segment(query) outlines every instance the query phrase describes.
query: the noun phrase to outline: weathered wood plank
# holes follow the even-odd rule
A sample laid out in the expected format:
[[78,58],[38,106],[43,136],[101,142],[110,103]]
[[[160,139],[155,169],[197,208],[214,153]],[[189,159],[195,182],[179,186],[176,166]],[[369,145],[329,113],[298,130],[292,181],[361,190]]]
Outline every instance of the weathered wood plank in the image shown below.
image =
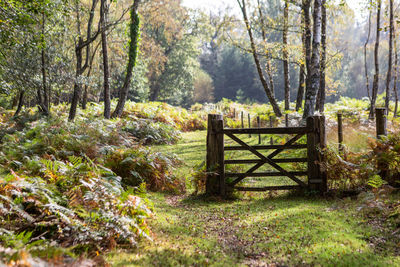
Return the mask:
[[[239,144],[243,146],[248,148],[248,150],[260,158],[264,163],[268,163],[271,166],[282,173],[282,176],[286,176],[288,177],[300,185],[304,187],[306,186],[306,184],[295,176],[289,173],[284,169],[276,163],[271,160],[271,158],[268,158],[263,155],[235,136],[236,135],[231,134],[227,134],[231,139],[235,141]],[[240,180],[244,179],[245,176],[241,176],[233,182],[233,186],[234,185],[241,181]]]
[[[254,173],[254,172],[250,174],[245,175],[248,177],[271,177],[286,176],[281,173],[283,172],[264,172]],[[288,171],[289,174],[299,176],[307,176],[307,171]],[[225,177],[238,177],[244,174],[245,173],[225,173]]]
[[241,128],[235,129],[229,129],[225,128],[223,131],[224,134],[305,134],[311,131],[310,130],[310,129],[306,127],[279,127],[275,128],[251,128],[239,129]]
[[[308,161],[308,159],[306,158],[282,158],[280,159],[271,159],[276,163],[304,163]],[[229,164],[248,164],[257,163],[261,161],[260,159],[245,159],[241,160],[226,160],[225,159],[224,164],[228,165]]]
[[271,190],[288,190],[297,189],[301,189],[302,187],[298,185],[286,185],[282,186],[275,186],[257,187],[235,187],[233,188],[239,191],[259,191],[259,192]]
[[[221,179],[223,179],[224,169],[224,165],[223,161],[224,159],[223,142],[224,134],[218,133],[223,127],[223,116],[215,114],[209,114],[208,117],[207,142],[206,167],[207,171],[206,188],[206,194],[216,195],[221,194]],[[225,186],[225,181],[223,182],[224,186]]]
[[382,135],[385,136],[387,135],[387,127],[386,112],[386,108],[377,108],[375,109],[376,115],[376,132],[377,138],[381,138]]
[[[299,134],[297,135],[288,141],[286,142],[285,146],[289,146],[292,145],[303,136],[303,134]],[[271,159],[276,156],[283,151],[285,150],[281,148],[282,149],[278,149],[267,156]]]
[[[257,146],[259,145],[253,146],[249,146],[252,148],[256,150],[262,150],[279,149],[283,150],[288,149],[303,149],[307,148],[307,145],[305,144],[288,145],[284,144],[286,145],[271,145]],[[249,150],[245,147],[241,146],[226,146],[224,147],[225,151],[232,151],[245,150]]]
[[344,147],[343,146],[343,117],[342,113],[338,113],[337,115],[338,125],[338,140],[339,144],[338,149],[340,150],[338,150],[340,154],[343,154]]

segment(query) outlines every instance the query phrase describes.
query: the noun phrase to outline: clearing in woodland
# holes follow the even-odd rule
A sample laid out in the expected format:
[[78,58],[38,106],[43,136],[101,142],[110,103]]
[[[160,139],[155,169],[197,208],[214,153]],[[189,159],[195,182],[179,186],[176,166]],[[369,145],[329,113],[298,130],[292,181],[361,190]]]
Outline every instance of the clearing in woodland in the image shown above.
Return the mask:
[[[216,200],[206,200],[198,196],[176,196],[159,193],[150,193],[149,197],[154,203],[154,214],[149,223],[152,231],[153,242],[142,241],[136,251],[116,251],[108,255],[108,260],[115,266],[287,266],[400,266],[399,250],[392,233],[394,230],[382,220],[368,218],[359,211],[359,201],[351,198],[334,199],[305,196],[299,196],[292,193],[245,193],[237,195],[237,199],[228,201]],[[200,164],[205,159],[205,149],[206,131],[183,133],[181,141],[175,145],[155,146],[156,150],[177,154],[184,163],[176,172],[188,176],[195,166]]]

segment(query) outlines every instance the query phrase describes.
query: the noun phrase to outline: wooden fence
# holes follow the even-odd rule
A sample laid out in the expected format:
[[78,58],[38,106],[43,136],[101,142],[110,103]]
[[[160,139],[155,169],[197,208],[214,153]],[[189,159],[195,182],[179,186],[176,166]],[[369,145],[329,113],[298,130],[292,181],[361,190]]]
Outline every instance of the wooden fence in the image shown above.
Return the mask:
[[[314,116],[308,118],[306,126],[302,127],[251,128],[237,129],[230,129],[224,128],[223,115],[209,114],[208,119],[207,146],[207,158],[206,162],[207,168],[206,192],[209,194],[225,196],[233,190],[248,191],[285,190],[300,188],[306,189],[317,190],[324,193],[327,189],[327,179],[326,174],[318,162],[324,161],[322,150],[326,147],[325,116]],[[295,185],[270,186],[260,187],[250,187],[236,186],[247,177],[272,177],[284,176],[289,178],[297,184]],[[268,135],[274,134],[287,135],[294,135],[294,137],[288,138],[285,144],[255,145],[251,146],[244,141],[238,136],[247,134]],[[256,159],[225,159],[225,151],[236,151],[243,150],[249,151],[258,158]],[[276,158],[277,155],[286,150],[297,150],[306,148],[307,156],[303,158]],[[242,173],[230,173],[225,171],[225,166],[231,164],[252,165],[247,171]],[[302,162],[307,163],[307,169],[302,171],[286,170],[279,163],[297,163]],[[273,172],[255,172],[267,164],[276,170]],[[224,142],[225,136],[233,140],[238,145],[234,146],[226,146]],[[297,142],[302,136],[306,136],[306,144],[298,144]],[[299,178],[301,176],[308,176],[306,182]],[[265,155],[260,151],[269,151],[269,154]]]

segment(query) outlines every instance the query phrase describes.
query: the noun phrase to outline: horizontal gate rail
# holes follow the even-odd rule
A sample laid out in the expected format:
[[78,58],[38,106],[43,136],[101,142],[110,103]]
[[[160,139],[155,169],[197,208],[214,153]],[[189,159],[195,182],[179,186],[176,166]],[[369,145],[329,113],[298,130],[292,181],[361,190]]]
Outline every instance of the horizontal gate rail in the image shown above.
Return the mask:
[[276,128],[254,128],[234,129],[223,129],[222,133],[227,134],[304,134],[312,132],[312,129],[311,129],[307,127],[278,127]]
[[266,157],[262,154],[257,151],[238,138],[234,135],[230,133],[226,133],[227,137],[228,136],[233,140],[244,147],[247,147],[249,151],[259,157],[262,161],[254,166],[252,169],[251,173],[248,172],[239,176],[235,181],[233,181],[231,185],[234,186],[249,175],[262,166],[266,163],[273,167],[277,170],[281,172],[282,174],[283,175],[288,177],[303,187],[306,187],[306,184],[295,176],[289,173],[284,169],[276,163],[272,161],[271,156]]
[[259,191],[259,192],[271,190],[289,190],[296,189],[300,189],[303,187],[296,185],[285,185],[281,186],[275,186],[257,187],[235,187],[233,188],[239,191]]
[[[320,163],[325,160],[323,151],[326,146],[325,119],[323,116],[313,116],[307,118],[307,123],[305,127],[253,128],[243,129],[225,129],[222,115],[208,114],[208,120],[207,143],[207,157],[206,166],[207,170],[206,193],[211,194],[218,194],[224,197],[229,192],[233,190],[246,191],[287,190],[298,188],[316,190],[323,192],[327,192],[327,179],[326,172]],[[250,145],[238,137],[242,134],[276,134],[293,135],[286,139],[286,144],[276,145],[272,144],[268,145],[257,145]],[[295,185],[288,185],[253,187],[246,187],[237,184],[247,177],[288,177],[297,184]],[[225,151],[249,151],[257,158],[243,159],[233,158],[225,160]],[[290,158],[275,158],[282,152],[286,150],[300,150],[306,148],[307,156],[302,156]],[[225,171],[225,166],[234,164],[251,165],[247,171],[239,173]],[[306,170],[290,169],[286,170],[286,165],[281,166],[282,163],[305,163],[307,167]],[[225,146],[225,137],[230,138],[236,145]],[[299,144],[296,142],[306,135],[306,144]],[[267,165],[273,169],[262,169],[263,165]],[[265,150],[271,150],[265,154]],[[304,176],[308,179],[305,181]],[[232,178],[228,180],[225,178]]]
[[[276,163],[303,163],[308,161],[308,158],[283,158],[279,159],[271,159]],[[225,160],[224,163],[225,165],[232,164],[245,164],[258,163],[262,160],[258,159],[244,159],[242,160]]]
[[[256,150],[261,150],[280,149],[285,149],[283,150],[290,149],[305,149],[307,148],[307,144],[298,144],[294,145],[272,145],[258,146],[260,145],[254,146],[249,146],[252,148]],[[241,146],[227,146],[223,148],[226,151],[232,151],[245,150],[249,150],[248,148]]]
[[[246,174],[246,177],[256,177],[275,176],[286,176],[282,174],[282,172],[254,172],[250,174]],[[287,173],[291,175],[300,176],[305,176],[309,173],[306,171],[288,171]],[[225,177],[238,177],[244,174],[242,173],[225,173]]]

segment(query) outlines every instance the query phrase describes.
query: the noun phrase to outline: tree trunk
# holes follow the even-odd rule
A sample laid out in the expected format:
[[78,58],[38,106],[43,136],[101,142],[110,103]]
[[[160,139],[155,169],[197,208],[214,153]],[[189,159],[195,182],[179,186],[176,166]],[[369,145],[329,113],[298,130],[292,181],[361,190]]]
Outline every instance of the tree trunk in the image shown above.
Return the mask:
[[[70,121],[74,120],[74,119],[76,115],[78,103],[80,98],[81,90],[81,85],[79,81],[79,77],[82,73],[82,49],[75,48],[76,60],[76,70],[73,95],[71,102],[70,110],[69,115],[69,119]],[[83,43],[81,37],[78,42],[79,47],[79,43]]]
[[372,94],[370,108],[369,118],[372,119],[375,117],[375,107],[377,95],[379,87],[379,51],[380,31],[380,25],[381,5],[381,0],[377,0],[377,10],[376,31],[376,38],[374,54],[375,71],[372,90]]
[[398,52],[397,48],[396,31],[396,24],[394,24],[393,27],[393,31],[394,49],[394,55],[395,59],[394,66],[394,83],[393,88],[395,99],[394,117],[397,117],[398,105],[398,94],[397,90],[398,74]]
[[111,105],[110,92],[109,79],[110,75],[109,72],[108,51],[107,44],[106,25],[107,15],[108,11],[107,0],[101,0],[100,16],[101,32],[102,47],[103,65],[104,90],[104,118],[109,119],[111,115]]
[[287,49],[288,41],[288,37],[287,39],[288,34],[289,6],[289,0],[285,0],[284,7],[284,17],[283,34],[282,38],[283,42],[283,58],[284,80],[285,102],[285,110],[289,110],[290,108],[290,86],[289,73],[288,52],[288,47]]
[[[271,64],[271,56],[269,52],[270,51],[267,51],[266,60],[266,71],[268,78],[269,82],[270,90],[271,91],[273,96],[275,97],[274,87],[274,83],[273,78]],[[267,44],[266,33],[264,23],[264,17],[261,6],[260,0],[257,0],[259,16],[260,16],[261,30],[262,38],[265,44],[266,42]]]
[[306,30],[307,26],[305,22],[305,14],[306,10],[304,7],[304,2],[305,4],[304,0],[303,3],[301,15],[302,35],[301,40],[302,38],[302,49],[304,60],[303,62],[303,59],[300,63],[299,78],[299,83],[296,101],[296,111],[300,111],[299,110],[302,106],[302,104],[304,96],[305,86],[306,72],[305,67],[306,69],[306,57],[307,59],[306,52]]
[[326,63],[326,10],[326,0],[322,0],[321,13],[322,13],[321,32],[322,32],[321,37],[321,49],[320,76],[320,85],[317,97],[316,105],[316,109],[320,112],[324,112],[324,107],[326,95],[326,87],[325,89],[326,83],[325,75]]
[[273,95],[266,80],[262,71],[261,64],[259,60],[253,35],[250,23],[247,16],[246,5],[246,4],[245,0],[237,0],[238,3],[241,9],[250,40],[251,48],[251,49],[260,79],[266,94],[275,113],[277,117],[281,117],[283,115],[282,114],[274,96]]
[[310,80],[310,87],[306,88],[305,104],[304,108],[303,119],[313,115],[315,106],[316,99],[316,95],[319,89],[320,85],[320,56],[321,34],[321,0],[314,0],[313,25],[313,30],[312,53],[311,61]]
[[306,72],[306,88],[310,88],[310,80],[311,74],[310,76],[311,70],[311,20],[310,16],[311,0],[303,0],[302,3],[302,7],[304,16],[305,38],[305,52]]
[[119,117],[122,115],[125,103],[128,95],[128,91],[131,83],[132,75],[133,68],[136,64],[138,53],[139,42],[140,28],[140,19],[138,13],[138,7],[141,0],[135,0],[133,4],[131,9],[130,26],[130,34],[129,51],[128,66],[127,64],[126,76],[123,85],[119,91],[119,97],[117,105],[111,117]]
[[[73,96],[71,102],[69,114],[69,121],[71,121],[75,118],[80,97],[81,93],[81,85],[79,81],[80,76],[82,75],[88,66],[89,62],[90,48],[91,43],[95,41],[100,31],[98,31],[93,37],[91,33],[94,16],[94,12],[97,6],[98,0],[92,0],[92,4],[88,21],[87,28],[87,34],[85,42],[82,37],[81,30],[80,11],[79,2],[76,2],[76,8],[78,41],[75,47],[76,63],[76,71],[75,76]],[[83,66],[83,51],[86,47],[86,54],[85,63]]]
[[24,95],[25,91],[20,91],[18,99],[18,105],[16,110],[14,114],[14,116],[18,116],[22,109],[23,105]]
[[391,77],[392,72],[393,44],[393,26],[394,22],[393,13],[393,0],[389,0],[390,23],[389,38],[389,42],[388,67],[386,81],[386,87],[385,106],[387,114],[389,114],[389,110],[390,92],[390,86],[392,75]]
[[42,68],[43,88],[43,103],[39,103],[41,104],[45,114],[48,114],[50,109],[49,98],[49,89],[47,85],[47,81],[46,62],[46,56],[45,51],[46,47],[45,42],[45,14],[43,11],[42,16],[42,43],[41,54]]
[[371,101],[371,98],[369,84],[369,79],[367,61],[367,47],[369,42],[371,30],[371,24],[372,8],[371,1],[370,3],[370,8],[368,20],[368,33],[366,41],[364,45],[364,67],[365,71],[366,83],[367,95],[370,101]]

